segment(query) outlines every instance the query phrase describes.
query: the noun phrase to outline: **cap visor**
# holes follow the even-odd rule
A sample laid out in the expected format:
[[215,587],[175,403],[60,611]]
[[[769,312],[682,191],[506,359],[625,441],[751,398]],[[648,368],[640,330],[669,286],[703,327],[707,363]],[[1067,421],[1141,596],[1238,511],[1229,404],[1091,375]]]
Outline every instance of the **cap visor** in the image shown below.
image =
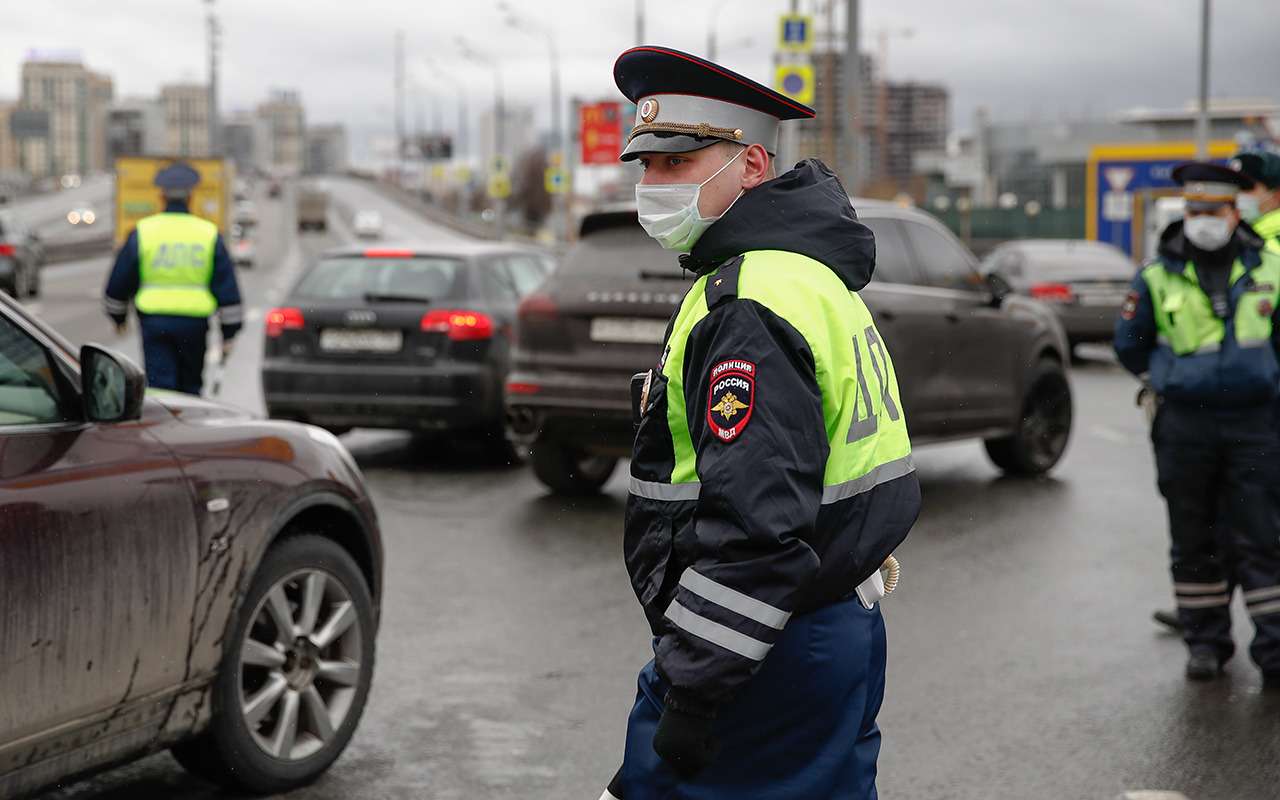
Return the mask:
[[619,159],[624,162],[633,160],[643,153],[681,153],[699,150],[721,141],[727,141],[714,137],[696,137],[678,134],[664,135],[653,133],[646,133],[635,137],[625,148]]
[[1226,206],[1232,205],[1232,201],[1210,200],[1197,200],[1185,199],[1185,205],[1186,209],[1194,211],[1204,211],[1213,212]]

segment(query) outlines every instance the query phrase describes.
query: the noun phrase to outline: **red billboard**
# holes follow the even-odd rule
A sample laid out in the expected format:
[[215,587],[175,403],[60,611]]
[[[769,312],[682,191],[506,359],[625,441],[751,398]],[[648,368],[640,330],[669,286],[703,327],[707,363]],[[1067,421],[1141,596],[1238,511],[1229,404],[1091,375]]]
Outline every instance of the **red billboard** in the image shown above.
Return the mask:
[[598,164],[616,164],[622,149],[622,133],[621,104],[617,102],[600,102],[581,105],[579,123],[581,147],[581,163],[585,165]]

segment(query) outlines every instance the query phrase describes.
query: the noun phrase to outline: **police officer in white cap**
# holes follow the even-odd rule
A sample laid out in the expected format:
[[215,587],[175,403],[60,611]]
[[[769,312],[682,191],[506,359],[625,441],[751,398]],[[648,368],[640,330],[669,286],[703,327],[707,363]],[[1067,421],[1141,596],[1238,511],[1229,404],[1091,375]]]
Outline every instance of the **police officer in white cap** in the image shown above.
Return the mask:
[[880,733],[875,721],[885,688],[885,631],[877,600],[885,593],[880,571],[916,520],[921,500],[892,360],[858,292],[874,270],[875,244],[836,177],[820,161],[805,161],[775,178],[774,158],[780,121],[814,116],[812,110],[719,65],[664,47],[639,47],[623,53],[614,67],[617,86],[637,107],[637,121],[621,159],[639,161],[646,170],[636,192],[640,225],[697,277],[671,322],[659,362],[633,380],[636,430],[625,524],[624,560],[654,636],[654,658],[641,671],[622,765],[605,796],[642,800],[662,798],[810,800],[817,798],[873,798]]

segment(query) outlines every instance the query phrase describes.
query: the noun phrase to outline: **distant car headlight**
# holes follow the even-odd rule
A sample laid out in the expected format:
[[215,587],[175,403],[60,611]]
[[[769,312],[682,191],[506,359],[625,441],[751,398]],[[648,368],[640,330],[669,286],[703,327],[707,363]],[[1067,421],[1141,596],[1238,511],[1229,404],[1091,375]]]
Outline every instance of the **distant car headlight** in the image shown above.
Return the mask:
[[93,225],[96,219],[96,216],[93,211],[89,210],[85,210],[82,215],[82,221],[86,224]]
[[72,210],[67,215],[67,220],[70,224],[75,225],[80,223],[81,217],[78,211]]

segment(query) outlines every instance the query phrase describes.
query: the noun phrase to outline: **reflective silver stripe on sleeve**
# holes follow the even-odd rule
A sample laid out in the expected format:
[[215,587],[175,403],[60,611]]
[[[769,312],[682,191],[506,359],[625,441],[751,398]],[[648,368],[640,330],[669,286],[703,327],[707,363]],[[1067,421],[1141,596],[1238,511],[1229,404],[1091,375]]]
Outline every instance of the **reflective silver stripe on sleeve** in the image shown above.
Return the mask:
[[910,454],[901,458],[880,465],[861,477],[842,483],[824,487],[821,503],[825,505],[835,503],[869,491],[879,485],[907,475],[914,471],[914,465]]
[[741,656],[757,661],[763,660],[772,646],[694,613],[673,600],[665,614],[676,626],[696,636]]
[[1280,598],[1280,586],[1271,586],[1273,587],[1262,588],[1244,592],[1244,600],[1248,603],[1254,603],[1265,600]]
[[1174,582],[1174,589],[1177,594],[1192,595],[1217,594],[1226,592],[1229,589],[1226,580],[1213,583],[1196,583]]
[[677,484],[643,481],[631,476],[629,486],[629,492],[638,497],[662,501],[698,500],[701,484],[697,482],[681,483]]
[[1249,606],[1248,610],[1251,616],[1255,617],[1280,612],[1280,600],[1276,600],[1270,602]]
[[241,323],[243,319],[242,305],[221,306],[218,310],[219,317],[222,323],[229,324]]
[[710,579],[687,567],[680,577],[679,585],[692,593],[754,621],[778,630],[782,630],[790,618],[791,614]]
[[1176,601],[1179,608],[1199,609],[1223,606],[1228,606],[1230,601],[1229,595],[1223,594],[1217,595],[1192,598],[1184,597],[1178,597]]
[[117,314],[122,314],[127,313],[129,305],[127,301],[123,301],[108,297],[104,297],[102,302],[105,310],[110,313]]

